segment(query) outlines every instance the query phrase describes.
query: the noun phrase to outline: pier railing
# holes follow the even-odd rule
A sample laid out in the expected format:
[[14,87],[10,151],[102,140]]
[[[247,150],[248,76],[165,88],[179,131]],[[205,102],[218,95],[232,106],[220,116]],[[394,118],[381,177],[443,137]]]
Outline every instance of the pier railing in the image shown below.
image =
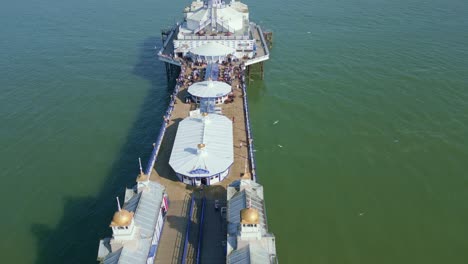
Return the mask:
[[270,52],[266,41],[264,37],[263,32],[260,26],[259,26],[255,24],[254,24],[256,29],[257,29],[260,36],[262,45],[265,51],[265,54],[268,55],[269,55]]
[[251,167],[251,170],[252,180],[257,181],[256,168],[256,166],[254,154],[253,137],[250,124],[250,120],[249,116],[250,116],[247,97],[247,86],[245,80],[245,76],[243,68],[242,70],[241,79],[242,83],[241,85],[243,92],[243,98],[244,110],[246,127],[248,144],[249,159]]
[[158,225],[156,225],[151,247],[150,246],[150,251],[147,258],[147,263],[153,263],[159,247],[159,241],[163,231],[164,227],[164,222],[165,222],[164,220],[158,234],[157,226]]
[[247,66],[263,61],[265,61],[269,59],[270,52],[266,41],[264,37],[263,32],[260,26],[254,23],[251,23],[251,24],[258,32],[261,42],[262,47],[265,53],[265,55],[254,58],[246,61],[245,64]]
[[[165,54],[164,52],[166,49],[168,45],[172,45],[171,41],[172,42],[175,36],[178,32],[178,29],[179,23],[176,23],[169,31],[171,32],[170,33],[167,38],[163,43],[163,45],[157,54],[160,60],[166,62],[179,66],[181,66],[181,62],[169,54]],[[172,51],[172,49],[170,53],[174,52]]]
[[269,55],[263,55],[265,56],[261,56],[245,61],[245,65],[248,66],[259,62],[268,60],[269,59]]
[[181,262],[182,264],[186,264],[187,260],[188,247],[189,241],[189,236],[191,224],[191,222],[193,215],[193,210],[195,202],[195,198],[193,195],[190,204],[189,215],[188,217],[186,230],[184,243],[182,260]]
[[178,30],[179,23],[176,23],[170,31],[171,32],[168,36],[167,38],[164,42],[162,47],[160,51],[160,53],[163,53],[164,49],[166,48],[169,43],[169,42],[173,40],[174,34],[176,34]]
[[206,201],[206,197],[203,197],[202,202],[201,215],[200,219],[199,232],[198,243],[196,259],[196,264],[199,264],[200,262],[200,256],[202,244],[203,238],[203,232],[204,218],[204,214]]
[[178,40],[249,40],[249,36],[244,36],[246,35],[240,36],[223,36],[225,35],[220,36],[216,35],[217,36],[212,36],[208,35],[204,36],[196,36],[190,35],[192,36],[186,35],[187,36],[181,35],[183,36],[179,36]]

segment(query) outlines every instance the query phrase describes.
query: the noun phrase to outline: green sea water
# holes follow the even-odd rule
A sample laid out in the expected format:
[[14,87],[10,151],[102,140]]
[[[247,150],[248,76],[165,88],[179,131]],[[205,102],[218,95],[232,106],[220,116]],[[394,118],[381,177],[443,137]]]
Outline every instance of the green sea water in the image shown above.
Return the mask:
[[[412,0],[256,1],[246,0],[252,20],[274,32],[274,45],[263,81],[255,77],[250,81],[249,96],[259,179],[265,188],[269,227],[277,238],[277,251],[281,263],[373,264],[378,263],[468,263],[468,2],[461,0]],[[111,234],[108,225],[115,207],[114,196],[123,195],[125,186],[131,186],[138,170],[137,157],[147,161],[172,89],[166,79],[164,65],[157,61],[155,46],[161,46],[159,30],[181,18],[183,8],[189,1],[138,1],[4,0],[0,9],[0,169],[2,202],[0,252],[0,263],[95,263],[99,238]]]

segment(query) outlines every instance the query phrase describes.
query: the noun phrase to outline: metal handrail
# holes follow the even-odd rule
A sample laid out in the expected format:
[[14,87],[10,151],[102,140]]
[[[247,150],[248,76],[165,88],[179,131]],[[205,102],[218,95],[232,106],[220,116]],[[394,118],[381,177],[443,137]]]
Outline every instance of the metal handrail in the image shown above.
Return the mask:
[[190,230],[192,215],[193,217],[193,206],[195,202],[195,198],[196,197],[192,196],[191,203],[190,202],[189,216],[187,221],[187,225],[185,237],[183,254],[181,263],[184,264],[186,264],[187,260],[188,244],[188,238]]
[[204,215],[205,207],[206,197],[203,197],[202,204],[200,220],[199,232],[198,245],[197,252],[196,263],[199,264],[200,262],[200,254],[203,238],[203,231]]
[[253,138],[250,125],[249,110],[248,106],[247,93],[247,86],[245,82],[245,77],[243,69],[242,72],[242,83],[243,97],[244,111],[246,127],[248,143],[249,161],[250,161],[251,169],[252,180],[257,181],[256,169],[254,152],[253,151]]

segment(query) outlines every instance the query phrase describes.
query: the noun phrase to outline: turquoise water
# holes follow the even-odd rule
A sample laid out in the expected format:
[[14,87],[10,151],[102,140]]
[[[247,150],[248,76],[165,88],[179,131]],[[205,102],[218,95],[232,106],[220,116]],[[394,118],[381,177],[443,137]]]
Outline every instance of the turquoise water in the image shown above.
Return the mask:
[[[266,65],[265,80],[252,79],[249,94],[259,177],[265,189],[270,230],[277,236],[278,255],[283,263],[467,263],[468,177],[468,2],[459,0],[361,1],[277,1],[248,1],[252,19],[274,32],[274,46],[271,59]],[[124,186],[131,186],[138,169],[137,157],[147,160],[172,88],[166,81],[164,66],[156,60],[154,46],[160,44],[159,29],[172,24],[188,1],[66,1],[6,1],[0,11],[0,151],[3,211],[0,224],[3,230],[0,245],[1,263],[95,263],[98,239],[109,234],[108,223],[115,208],[114,197],[123,194]]]

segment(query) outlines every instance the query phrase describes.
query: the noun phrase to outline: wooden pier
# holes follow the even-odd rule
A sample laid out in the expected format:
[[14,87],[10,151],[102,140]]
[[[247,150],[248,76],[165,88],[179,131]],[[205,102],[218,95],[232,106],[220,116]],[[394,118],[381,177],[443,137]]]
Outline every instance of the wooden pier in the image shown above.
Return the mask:
[[[187,185],[179,181],[169,164],[169,160],[177,131],[178,123],[188,116],[190,111],[196,109],[196,105],[184,103],[188,87],[188,77],[193,70],[184,64],[185,69],[183,78],[184,82],[176,96],[173,111],[167,122],[167,128],[158,155],[156,163],[151,172],[150,180],[156,181],[165,186],[170,200],[170,204],[161,238],[159,244],[155,263],[180,263],[184,252],[184,242],[186,238],[187,221],[192,221],[192,228],[188,234],[189,247],[187,254],[187,263],[195,263],[194,251],[198,246],[198,233],[199,223],[196,216],[189,219],[191,196],[196,197],[195,210],[197,215],[199,214],[201,197],[206,197],[206,203],[203,233],[201,244],[200,258],[200,263],[221,263],[226,262],[223,243],[226,239],[226,223],[223,219],[219,210],[214,209],[216,199],[222,207],[226,205],[226,187],[232,182],[241,178],[247,172],[246,176],[251,175],[251,170],[248,153],[247,128],[245,118],[245,111],[243,101],[243,92],[241,88],[237,88],[240,80],[233,77],[232,86],[235,100],[231,103],[220,105],[223,115],[233,120],[234,152],[234,162],[230,169],[229,175],[221,182],[210,186],[196,187]],[[224,66],[220,65],[220,72],[223,72]],[[195,66],[200,70],[206,66]]]

